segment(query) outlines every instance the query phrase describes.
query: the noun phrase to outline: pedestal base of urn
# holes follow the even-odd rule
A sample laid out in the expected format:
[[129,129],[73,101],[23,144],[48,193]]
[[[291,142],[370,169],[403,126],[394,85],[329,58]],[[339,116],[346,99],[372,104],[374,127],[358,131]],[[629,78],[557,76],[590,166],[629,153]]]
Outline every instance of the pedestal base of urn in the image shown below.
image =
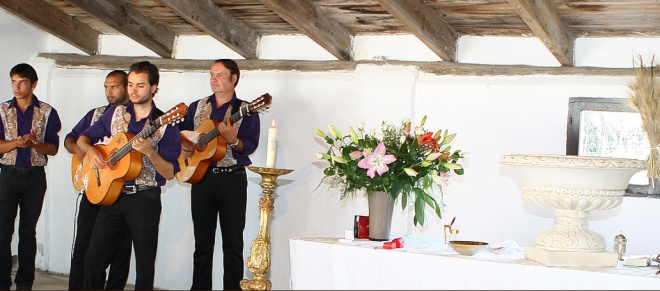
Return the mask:
[[616,267],[619,261],[617,254],[610,252],[583,252],[565,251],[549,250],[533,246],[525,246],[524,253],[526,259],[540,263],[547,266],[563,266],[586,267]]

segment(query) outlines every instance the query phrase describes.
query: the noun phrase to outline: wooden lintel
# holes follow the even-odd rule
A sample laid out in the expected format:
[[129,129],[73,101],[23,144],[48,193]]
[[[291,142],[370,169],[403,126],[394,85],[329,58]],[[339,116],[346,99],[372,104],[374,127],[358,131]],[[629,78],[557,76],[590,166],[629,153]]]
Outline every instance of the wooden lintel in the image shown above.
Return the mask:
[[[579,76],[633,76],[633,68],[570,67],[546,67],[519,65],[493,65],[465,64],[446,62],[383,61],[309,61],[287,60],[267,60],[251,59],[249,60],[236,60],[241,71],[288,71],[311,72],[346,71],[354,71],[358,65],[393,66],[405,66],[414,67],[424,73],[439,75],[460,76],[528,76],[532,75]],[[190,72],[195,71],[208,71],[213,60],[167,59],[152,57],[132,57],[97,55],[87,56],[77,54],[47,53],[42,53],[37,56],[44,58],[53,59],[57,67],[74,69],[81,68],[90,68],[107,70],[116,69],[127,70],[132,63],[146,60],[155,64],[162,71]]]

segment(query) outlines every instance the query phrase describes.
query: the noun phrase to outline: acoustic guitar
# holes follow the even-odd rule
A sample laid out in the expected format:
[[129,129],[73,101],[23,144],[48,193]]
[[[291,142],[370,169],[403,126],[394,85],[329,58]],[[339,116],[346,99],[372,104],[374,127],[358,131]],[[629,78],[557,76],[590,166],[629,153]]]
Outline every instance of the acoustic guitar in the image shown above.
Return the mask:
[[[179,181],[194,184],[200,181],[203,177],[211,162],[221,160],[225,155],[227,148],[226,140],[220,135],[217,126],[219,122],[211,119],[207,119],[201,123],[192,136],[200,136],[195,143],[194,150],[189,158],[178,157],[178,162],[181,170],[175,176]],[[254,113],[266,108],[271,104],[272,98],[267,92],[247,105],[241,106],[238,111],[230,116],[230,123],[233,124],[250,113]],[[191,142],[187,137],[182,134],[182,139],[186,141]]]
[[82,164],[77,155],[75,153],[72,158],[71,164],[72,178],[73,185],[75,189],[79,192],[83,191],[84,189],[84,177],[83,179],[84,174],[82,168]]
[[108,167],[101,169],[92,169],[90,163],[88,156],[86,155],[82,163],[82,184],[86,196],[91,203],[106,206],[112,205],[115,202],[122,190],[125,182],[137,178],[142,169],[142,156],[140,152],[132,150],[132,141],[138,138],[146,138],[150,136],[159,128],[164,125],[178,123],[187,113],[187,106],[182,102],[177,105],[153,121],[140,132],[136,135],[124,133],[118,133],[113,136],[108,145],[95,145],[95,147],[109,163]]

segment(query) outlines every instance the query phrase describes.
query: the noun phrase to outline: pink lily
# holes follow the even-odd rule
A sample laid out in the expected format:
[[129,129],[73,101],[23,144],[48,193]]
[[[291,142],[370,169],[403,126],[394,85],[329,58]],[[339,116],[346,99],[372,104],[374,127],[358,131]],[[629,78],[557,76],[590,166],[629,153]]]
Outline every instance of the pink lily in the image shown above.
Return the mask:
[[441,185],[441,186],[446,187],[448,186],[448,182],[450,175],[447,173],[439,173],[438,171],[434,170],[433,172],[432,170],[431,176],[434,182]]
[[367,176],[373,179],[376,173],[381,175],[389,170],[388,164],[396,161],[396,157],[393,155],[386,155],[386,149],[384,143],[381,142],[372,153],[365,151],[363,152],[364,156],[364,159],[360,160],[358,164],[359,168],[367,169]]

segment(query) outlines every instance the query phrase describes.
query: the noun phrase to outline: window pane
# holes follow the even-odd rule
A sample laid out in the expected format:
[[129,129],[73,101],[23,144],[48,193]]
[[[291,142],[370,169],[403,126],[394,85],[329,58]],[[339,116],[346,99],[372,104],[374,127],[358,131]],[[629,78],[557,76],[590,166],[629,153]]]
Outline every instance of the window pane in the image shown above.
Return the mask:
[[[582,110],[581,115],[579,141],[579,155],[584,156],[594,156],[620,158],[626,158],[646,160],[650,149],[646,133],[642,130],[641,123],[641,118],[638,113],[628,112],[594,111]],[[632,177],[630,184],[645,185],[649,184],[646,175],[646,171],[641,171]]]

